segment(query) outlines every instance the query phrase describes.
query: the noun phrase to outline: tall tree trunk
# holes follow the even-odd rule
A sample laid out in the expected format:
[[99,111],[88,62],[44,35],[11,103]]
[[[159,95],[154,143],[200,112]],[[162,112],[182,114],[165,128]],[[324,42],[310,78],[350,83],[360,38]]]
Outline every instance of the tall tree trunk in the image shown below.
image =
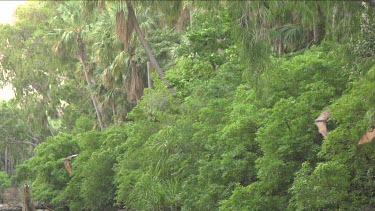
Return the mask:
[[88,90],[96,112],[100,128],[102,130],[104,129],[104,125],[102,121],[102,113],[97,100],[91,90],[92,84],[90,77],[89,77],[87,68],[86,63],[86,57],[85,44],[82,42],[84,41],[79,40],[80,51],[78,56],[81,63],[82,63],[83,69],[83,70],[88,87]]
[[313,35],[314,33],[314,44],[320,44],[320,42],[324,39],[325,35],[325,15],[321,8],[319,4],[318,3],[317,8],[319,16],[319,17],[316,18],[316,22],[314,24]]
[[127,20],[132,22],[139,39],[141,43],[145,50],[149,60],[159,75],[161,79],[172,94],[176,94],[176,91],[172,88],[170,88],[170,84],[168,80],[165,78],[165,74],[163,70],[160,67],[156,59],[156,58],[147,42],[136,18],[133,7],[132,6],[130,0],[126,0],[127,10],[128,8],[129,18],[131,20]]
[[180,33],[183,31],[187,22],[190,18],[190,10],[186,7],[184,7],[179,18],[178,19],[175,25],[176,31]]
[[312,45],[314,41],[314,37],[313,30],[312,31],[309,27],[305,30],[307,31],[306,34],[306,48],[310,47],[311,43]]
[[30,185],[26,184],[25,186],[24,184],[24,189],[22,197],[23,197],[23,202],[22,211],[35,211],[34,205],[33,205],[31,197],[30,189]]

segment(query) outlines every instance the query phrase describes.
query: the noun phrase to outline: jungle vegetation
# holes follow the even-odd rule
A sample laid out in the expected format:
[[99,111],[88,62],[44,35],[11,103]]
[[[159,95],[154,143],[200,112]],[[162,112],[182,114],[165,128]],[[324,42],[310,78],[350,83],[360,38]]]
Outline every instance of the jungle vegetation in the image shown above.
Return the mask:
[[[31,184],[33,199],[56,209],[67,210],[347,210],[370,210],[375,208],[375,141],[358,145],[360,137],[375,124],[375,7],[364,1],[115,1],[94,0],[90,1],[31,1],[17,9],[15,25],[0,25],[0,86],[12,85],[16,97],[0,103],[0,171],[0,192],[11,185]],[[313,122],[327,108],[332,112],[327,121],[328,135],[324,139]],[[64,168],[64,158],[79,154],[70,160],[71,174]]]

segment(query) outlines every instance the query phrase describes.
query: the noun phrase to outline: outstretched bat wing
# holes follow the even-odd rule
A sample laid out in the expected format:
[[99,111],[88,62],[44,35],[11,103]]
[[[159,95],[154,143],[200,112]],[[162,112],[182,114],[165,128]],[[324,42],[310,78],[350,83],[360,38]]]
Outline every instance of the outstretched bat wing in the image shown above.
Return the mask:
[[69,161],[73,158],[79,155],[77,154],[69,156],[64,159],[64,165],[68,173],[71,174],[72,171]]
[[331,112],[330,110],[324,110],[316,120],[315,118],[315,124],[318,128],[319,133],[321,133],[325,139],[328,135],[327,124],[327,120]]
[[65,160],[69,160],[69,161],[73,158],[77,156],[78,156],[78,154],[74,154],[74,155],[69,156],[65,158]]
[[325,139],[328,135],[327,124],[324,122],[315,122],[315,123],[318,128],[319,133],[322,134],[322,135]]
[[375,138],[375,125],[373,125],[371,130],[368,131],[363,135],[358,143],[358,145],[365,143],[370,142]]
[[68,173],[71,174],[72,171],[69,163],[69,160],[65,159],[64,160],[64,165]]

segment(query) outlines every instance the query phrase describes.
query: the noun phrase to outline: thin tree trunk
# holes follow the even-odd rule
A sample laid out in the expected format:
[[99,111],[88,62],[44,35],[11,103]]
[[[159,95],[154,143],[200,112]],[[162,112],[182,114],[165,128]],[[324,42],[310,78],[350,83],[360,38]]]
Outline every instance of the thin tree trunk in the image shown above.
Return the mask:
[[92,101],[97,114],[97,116],[100,128],[102,130],[104,129],[104,125],[103,125],[101,112],[99,110],[99,106],[97,101],[95,97],[90,89],[91,89],[92,84],[89,78],[86,67],[85,62],[82,62],[83,67],[83,71],[87,82],[89,91],[90,93],[90,97]]
[[116,110],[116,106],[115,99],[112,99],[111,102],[112,113],[113,119],[114,124],[118,123],[116,121],[116,117],[115,119],[117,111]]
[[148,88],[152,88],[152,84],[151,73],[151,66],[149,60],[147,63],[147,76],[148,84]]
[[12,157],[11,156],[10,163],[10,171],[9,169],[10,175],[13,175],[14,171],[14,165],[15,159]]
[[8,149],[6,145],[5,149],[4,162],[4,168],[5,172],[9,173],[8,172]]
[[159,75],[161,79],[172,94],[176,94],[176,91],[172,88],[170,88],[170,84],[168,80],[166,79],[164,71],[161,69],[150,47],[144,37],[143,33],[140,28],[139,24],[137,20],[132,6],[130,0],[126,0],[126,2],[130,20],[127,20],[132,22],[139,39],[141,43],[145,50],[149,60]]
[[279,45],[278,52],[279,50],[278,54],[279,52],[279,57],[281,57],[284,53],[285,50],[284,45],[283,38],[281,35],[279,41]]
[[104,125],[102,121],[102,116],[97,99],[96,99],[91,90],[92,83],[89,77],[86,64],[85,53],[86,55],[85,49],[85,45],[81,42],[80,44],[79,42],[80,48],[79,59],[82,64],[83,68],[83,70],[88,87],[88,90],[96,112],[100,128],[102,130],[104,129]]

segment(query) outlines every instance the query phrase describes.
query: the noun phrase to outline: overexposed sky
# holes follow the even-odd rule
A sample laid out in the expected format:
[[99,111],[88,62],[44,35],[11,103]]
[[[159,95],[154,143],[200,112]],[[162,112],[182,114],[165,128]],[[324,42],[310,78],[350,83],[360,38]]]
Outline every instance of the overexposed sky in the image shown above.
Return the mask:
[[21,4],[25,4],[27,2],[25,1],[0,1],[0,23],[6,23],[10,24],[12,23],[13,15],[14,12],[17,7]]
[[0,100],[9,100],[13,98],[14,97],[14,93],[11,86],[9,85],[7,86],[2,89],[0,89]]
[[[25,4],[27,2],[25,1],[2,1],[0,0],[0,23],[3,24],[12,24],[13,16],[13,14],[16,8],[21,4]],[[9,85],[0,90],[0,100],[8,100],[14,97],[14,94],[11,86]]]

